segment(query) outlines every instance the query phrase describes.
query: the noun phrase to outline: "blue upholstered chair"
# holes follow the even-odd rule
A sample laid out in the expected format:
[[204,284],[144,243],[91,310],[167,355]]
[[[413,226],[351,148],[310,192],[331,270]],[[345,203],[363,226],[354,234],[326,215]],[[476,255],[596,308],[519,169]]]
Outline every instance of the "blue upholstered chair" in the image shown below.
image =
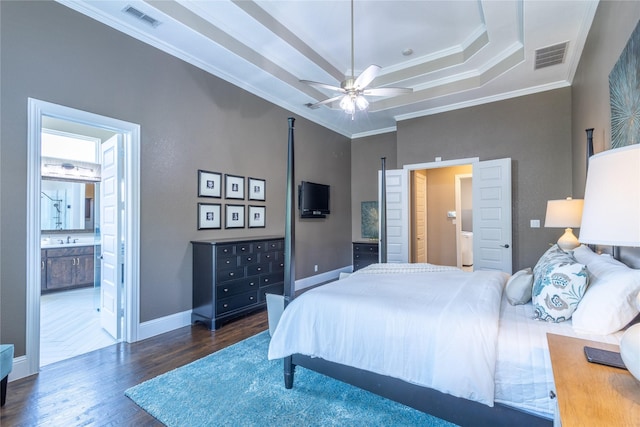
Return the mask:
[[0,385],[0,406],[4,406],[6,399],[6,393],[8,380],[8,376],[12,369],[14,353],[14,345],[10,344],[0,344],[0,378],[2,378]]

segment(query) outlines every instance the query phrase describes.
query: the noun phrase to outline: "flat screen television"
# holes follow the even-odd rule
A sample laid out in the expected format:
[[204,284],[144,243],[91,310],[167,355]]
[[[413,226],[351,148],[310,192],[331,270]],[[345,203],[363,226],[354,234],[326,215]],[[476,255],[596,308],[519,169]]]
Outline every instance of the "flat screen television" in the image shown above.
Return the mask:
[[330,212],[329,205],[330,185],[319,184],[305,181],[302,181],[299,187],[299,198],[298,198],[300,214],[302,218],[325,218]]

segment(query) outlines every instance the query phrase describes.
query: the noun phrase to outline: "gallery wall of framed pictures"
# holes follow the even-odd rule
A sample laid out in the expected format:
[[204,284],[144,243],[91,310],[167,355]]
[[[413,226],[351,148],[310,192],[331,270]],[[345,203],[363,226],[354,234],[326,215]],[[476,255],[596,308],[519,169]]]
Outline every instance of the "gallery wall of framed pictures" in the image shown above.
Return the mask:
[[[224,199],[226,203],[220,203],[198,202],[197,207],[197,226],[198,230],[222,229],[223,225],[225,229],[260,228],[266,227],[266,206],[257,204],[256,202],[266,202],[266,179],[248,177],[203,170],[198,170],[197,189],[198,198]],[[245,200],[251,201],[250,205],[240,204]]]

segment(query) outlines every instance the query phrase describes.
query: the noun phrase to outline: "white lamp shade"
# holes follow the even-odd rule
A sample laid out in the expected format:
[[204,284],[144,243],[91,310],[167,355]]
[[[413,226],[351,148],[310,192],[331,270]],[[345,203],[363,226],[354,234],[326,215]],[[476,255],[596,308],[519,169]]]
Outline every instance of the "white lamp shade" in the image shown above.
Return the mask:
[[569,199],[553,200],[549,200],[547,203],[547,207],[545,219],[545,227],[570,228],[580,227],[584,201],[581,199]]
[[579,240],[583,243],[619,246],[640,246],[640,145],[636,144],[615,149],[608,150],[595,155],[590,158],[584,198],[584,206],[579,236]]

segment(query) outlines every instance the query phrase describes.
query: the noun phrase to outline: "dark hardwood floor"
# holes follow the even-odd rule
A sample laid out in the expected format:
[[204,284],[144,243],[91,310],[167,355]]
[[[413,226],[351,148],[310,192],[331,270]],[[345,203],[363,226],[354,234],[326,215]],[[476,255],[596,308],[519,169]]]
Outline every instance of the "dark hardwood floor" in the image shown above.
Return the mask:
[[265,310],[228,323],[216,331],[210,331],[202,325],[189,326],[132,344],[121,343],[43,367],[39,374],[11,382],[8,386],[6,404],[0,411],[0,426],[151,426],[162,425],[123,395],[126,389],[156,376],[193,361],[268,329],[267,311]]

